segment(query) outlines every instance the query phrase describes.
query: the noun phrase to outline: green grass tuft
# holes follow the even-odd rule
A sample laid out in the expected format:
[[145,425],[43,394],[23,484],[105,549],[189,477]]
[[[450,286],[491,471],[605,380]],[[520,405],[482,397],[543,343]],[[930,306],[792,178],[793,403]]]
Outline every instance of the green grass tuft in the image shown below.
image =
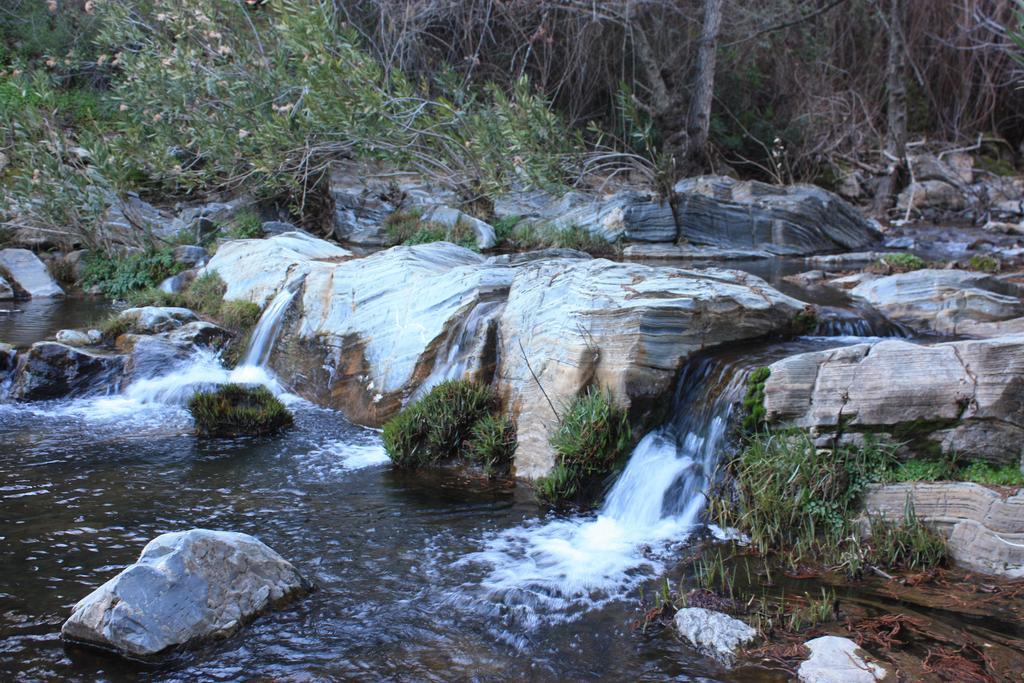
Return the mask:
[[188,408],[194,418],[197,435],[208,437],[230,437],[248,435],[260,436],[275,434],[293,424],[293,415],[266,387],[231,384],[225,384],[212,391],[197,392],[189,401]]
[[866,270],[873,273],[885,275],[908,272],[921,269],[927,268],[928,264],[923,259],[909,252],[887,254],[869,266]]

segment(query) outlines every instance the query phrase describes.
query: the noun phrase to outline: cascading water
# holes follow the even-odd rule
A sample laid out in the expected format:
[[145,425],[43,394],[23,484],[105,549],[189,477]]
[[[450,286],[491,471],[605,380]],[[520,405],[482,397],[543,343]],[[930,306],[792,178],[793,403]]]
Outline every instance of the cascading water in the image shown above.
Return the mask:
[[251,335],[249,347],[240,367],[262,367],[266,365],[280,330],[284,316],[296,293],[296,287],[287,286],[277,293],[261,316]]
[[[709,359],[690,364],[679,383],[670,421],[641,439],[597,515],[540,521],[501,532],[486,541],[484,549],[463,558],[462,563],[487,565],[490,571],[480,584],[488,601],[502,605],[499,610],[527,628],[543,621],[573,620],[586,611],[623,597],[642,581],[666,569],[663,563],[673,545],[683,542],[695,528],[719,459],[726,447],[727,426],[734,405],[742,395],[746,372],[739,366]],[[468,591],[476,593],[480,588],[467,586]]]

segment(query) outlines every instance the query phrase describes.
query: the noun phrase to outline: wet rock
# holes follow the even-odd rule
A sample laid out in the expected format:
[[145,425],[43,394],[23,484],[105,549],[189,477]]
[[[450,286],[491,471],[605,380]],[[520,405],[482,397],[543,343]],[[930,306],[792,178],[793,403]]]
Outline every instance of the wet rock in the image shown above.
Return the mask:
[[340,261],[352,257],[351,251],[301,232],[289,232],[266,239],[247,239],[230,241],[221,246],[201,273],[217,272],[227,285],[225,300],[248,300],[263,307],[286,282],[301,277],[319,264],[329,268]]
[[805,646],[811,651],[810,657],[800,665],[797,674],[801,683],[874,683],[885,680],[888,674],[885,668],[877,663],[852,640],[834,636],[823,636],[806,642]]
[[812,270],[783,277],[785,281],[805,287],[820,286],[824,284],[828,278],[828,274],[821,270]]
[[165,334],[168,340],[185,343],[196,347],[214,349],[222,348],[233,336],[231,332],[215,324],[204,321],[193,321],[185,324]]
[[757,631],[744,622],[725,614],[701,608],[691,607],[678,610],[675,615],[674,622],[677,630],[682,637],[702,653],[730,666],[734,662],[737,649],[753,641],[757,636]]
[[489,257],[486,262],[493,265],[508,266],[518,266],[535,261],[555,259],[592,259],[591,255],[586,252],[567,248],[546,248],[533,251],[505,254]]
[[852,252],[837,254],[812,256],[805,259],[807,263],[823,268],[835,270],[849,270],[866,266],[885,257],[888,252],[874,251]]
[[194,529],[189,531],[164,534],[149,542],[136,562],[76,604],[69,619],[62,625],[61,634],[66,640],[88,644],[134,657],[156,655],[169,649],[207,639],[228,637],[256,615],[306,591],[308,585],[292,564],[254,537],[240,533]]
[[65,329],[57,332],[55,336],[55,340],[60,343],[70,346],[77,347],[87,346],[94,343],[92,339],[87,332],[79,330]]
[[206,249],[200,246],[190,245],[183,245],[176,247],[173,251],[173,258],[176,263],[185,265],[191,268],[200,267],[206,263],[208,256]]
[[958,334],[963,326],[981,322],[996,322],[1024,316],[1024,289],[1012,283],[1004,282],[983,273],[955,270],[925,269],[876,278],[866,278],[850,290],[851,296],[867,302],[889,317],[921,330],[928,330],[944,334]]
[[56,342],[38,342],[27,352],[20,357],[11,394],[16,400],[25,401],[45,400],[111,391],[116,389],[124,364],[123,356],[87,351]]
[[707,176],[682,180],[676,184],[675,215],[682,239],[695,244],[706,244],[724,248],[764,250],[774,254],[807,254],[829,251],[863,249],[877,243],[879,239],[877,227],[867,220],[853,207],[836,195],[816,186],[808,185],[775,186],[753,181],[737,181],[728,177]]
[[472,230],[475,236],[476,245],[478,249],[491,249],[498,243],[494,228],[488,223],[456,209],[441,205],[426,208],[421,216],[421,220],[434,222],[451,230],[459,226],[467,227]]
[[0,399],[4,396],[6,387],[5,386],[15,369],[17,364],[17,350],[11,345],[0,342]]
[[522,267],[515,274],[500,321],[498,383],[505,404],[518,420],[518,445],[515,458],[516,476],[532,479],[548,474],[555,460],[548,438],[559,422],[555,413],[590,385],[606,389],[621,407],[630,409],[634,418],[647,414],[671,387],[679,369],[692,355],[724,343],[753,338],[786,329],[805,305],[776,291],[760,279],[738,271],[713,269],[691,270],[618,263],[599,259],[542,261]]
[[675,260],[714,261],[757,260],[771,258],[772,254],[767,251],[747,249],[731,249],[683,244],[660,243],[650,244],[632,244],[623,248],[622,253],[626,259],[644,260],[668,259]]
[[197,316],[189,309],[177,307],[168,307],[149,306],[143,307],[126,309],[119,314],[118,319],[136,334],[152,334],[169,331],[177,328],[185,323],[197,320]]
[[15,293],[12,285],[0,274],[0,300],[7,300],[15,298]]
[[10,285],[19,292],[33,298],[62,297],[64,292],[51,275],[43,262],[31,251],[24,249],[2,249],[0,253],[0,269]]
[[903,519],[908,501],[913,505],[916,517],[945,536],[953,562],[966,569],[1013,578],[1024,578],[1024,490],[1007,497],[982,485],[966,482],[920,482],[870,486],[863,497],[863,509],[866,515],[882,516],[892,520]]
[[797,355],[773,363],[765,388],[766,417],[770,423],[811,429],[825,446],[834,438],[855,443],[867,433],[905,443],[908,452],[926,457],[939,451],[972,460],[984,460],[999,464],[1021,463],[1024,429],[1024,336],[954,342],[924,346],[895,339]]

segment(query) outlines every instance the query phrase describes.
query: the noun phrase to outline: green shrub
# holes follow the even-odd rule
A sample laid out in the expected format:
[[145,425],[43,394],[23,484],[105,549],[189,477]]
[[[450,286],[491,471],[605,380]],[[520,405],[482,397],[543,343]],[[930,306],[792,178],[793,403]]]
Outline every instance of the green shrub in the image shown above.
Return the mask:
[[263,235],[261,218],[256,212],[250,209],[243,209],[236,214],[232,219],[228,227],[227,236],[233,239],[246,239],[257,238]]
[[743,400],[744,416],[742,422],[743,429],[748,432],[754,432],[760,430],[765,425],[766,411],[764,406],[765,390],[765,384],[771,373],[770,367],[760,367],[752,372],[747,380],[747,390]]
[[628,454],[632,441],[632,433],[626,411],[616,406],[609,395],[595,389],[591,389],[575,398],[561,417],[559,425],[549,440],[555,452],[556,460],[554,469],[535,483],[536,494],[541,501],[550,504],[558,504],[575,500],[587,495],[593,487],[621,466]]
[[413,468],[435,464],[460,457],[466,449],[466,443],[472,436],[475,425],[483,418],[491,414],[496,409],[496,398],[490,388],[465,380],[444,382],[432,388],[430,392],[405,408],[385,424],[383,431],[384,447],[396,467]]
[[515,425],[507,416],[489,414],[480,418],[472,428],[466,452],[466,458],[471,462],[480,466],[487,475],[505,473],[511,465],[517,445]]
[[598,256],[615,256],[618,250],[617,246],[577,225],[559,226],[549,223],[541,223],[534,221],[525,221],[517,219],[515,223],[506,223],[499,232],[496,224],[496,231],[502,243],[511,248],[521,251],[535,250],[545,248],[568,248],[586,252]]
[[969,260],[968,265],[971,270],[979,271],[989,273],[998,273],[1001,269],[1001,263],[998,257],[982,255],[974,255]]
[[995,486],[1024,486],[1024,475],[1018,465],[1008,465],[997,467],[985,462],[974,462],[958,472],[960,480]]
[[410,246],[442,241],[446,241],[476,250],[476,234],[468,225],[461,221],[451,228],[434,221],[423,221],[419,210],[414,210],[392,212],[384,221],[386,246],[403,245]]
[[253,328],[259,320],[262,312],[260,307],[256,304],[248,301],[233,300],[223,302],[220,307],[219,314],[219,321],[228,328],[237,331],[247,331]]
[[913,254],[906,252],[889,254],[876,261],[866,269],[869,272],[886,275],[891,274],[908,272],[926,268],[927,264],[924,260]]
[[870,516],[869,521],[870,538],[867,558],[870,563],[879,566],[910,571],[921,571],[944,564],[948,556],[948,549],[945,539],[929,528],[917,518],[913,506],[908,502],[905,518],[897,523],[891,522],[880,516]]
[[956,471],[955,463],[950,460],[921,460],[914,459],[898,463],[895,467],[886,471],[882,476],[882,480],[892,482],[905,482],[922,481],[929,482],[954,478]]
[[277,433],[293,424],[293,417],[286,407],[265,387],[233,384],[225,384],[215,390],[197,392],[189,401],[188,408],[195,421],[197,435],[209,437],[229,437],[247,435],[268,435]]
[[101,292],[110,298],[123,299],[132,292],[155,287],[163,280],[183,270],[186,266],[175,262],[171,249],[162,249],[121,255],[97,253],[89,256],[84,268],[83,283],[87,286],[98,286]]

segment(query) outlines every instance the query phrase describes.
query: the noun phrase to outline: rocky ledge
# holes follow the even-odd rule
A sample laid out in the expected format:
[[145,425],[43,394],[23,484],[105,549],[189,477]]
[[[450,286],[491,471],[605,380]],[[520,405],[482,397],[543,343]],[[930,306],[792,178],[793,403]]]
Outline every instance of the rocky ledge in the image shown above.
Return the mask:
[[195,529],[187,531],[162,534],[146,545],[137,561],[77,603],[61,630],[63,639],[117,652],[128,657],[146,657],[206,639],[227,637],[256,615],[308,590],[309,586],[293,565],[254,537],[240,533]]

